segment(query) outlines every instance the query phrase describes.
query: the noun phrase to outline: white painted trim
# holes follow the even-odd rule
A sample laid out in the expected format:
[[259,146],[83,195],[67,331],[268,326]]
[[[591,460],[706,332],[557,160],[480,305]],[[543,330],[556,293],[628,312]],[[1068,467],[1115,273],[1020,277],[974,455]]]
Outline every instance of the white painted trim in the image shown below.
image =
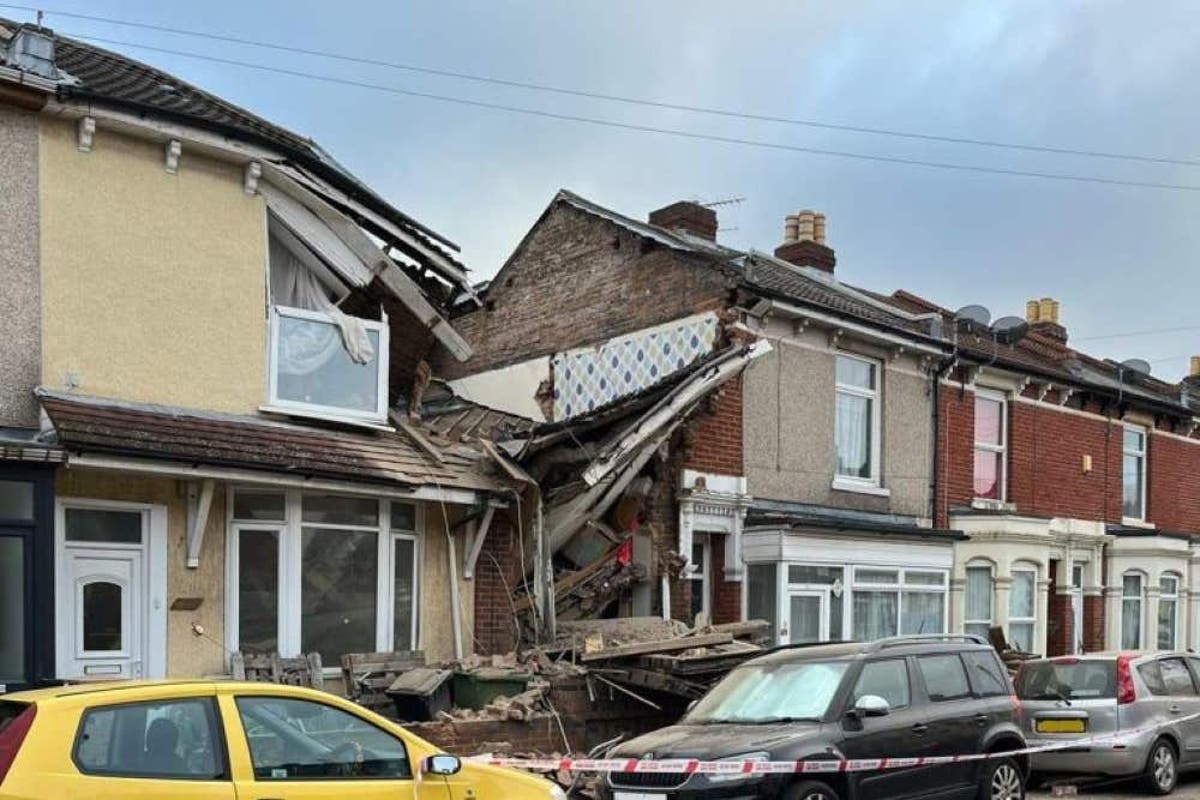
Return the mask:
[[885,343],[894,346],[901,346],[913,351],[933,355],[944,355],[947,351],[937,347],[920,343],[914,340],[855,323],[846,318],[808,310],[783,302],[771,300],[760,300],[748,312],[757,317],[764,317],[774,312],[781,313],[793,317],[820,322],[833,328],[852,332],[859,338],[869,341]]
[[1008,502],[1007,487],[1010,432],[1009,411],[1009,396],[1007,392],[980,387],[974,392],[976,405],[980,399],[989,400],[1000,404],[999,423],[1000,427],[999,436],[1000,442],[998,446],[973,440],[973,452],[980,450],[1000,455],[1000,468],[998,477],[999,497],[995,499],[985,498],[974,498],[975,500],[1004,506]]
[[[870,437],[871,441],[870,464],[870,474],[868,478],[860,478],[839,474],[834,463],[834,489],[843,489],[837,484],[846,484],[855,486],[843,490],[870,493],[870,488],[882,488],[882,410],[884,389],[883,385],[884,365],[882,360],[844,350],[836,349],[834,353],[833,380],[835,395],[835,406],[833,440],[835,462],[837,455],[837,431],[836,394],[844,394],[867,399],[871,402]],[[868,389],[840,383],[837,379],[838,360],[843,358],[866,364],[871,368],[873,388]]]
[[[1148,495],[1150,430],[1146,425],[1126,423],[1122,425],[1121,437],[1122,457],[1122,475],[1124,475],[1124,462],[1126,457],[1133,457],[1138,459],[1139,465],[1139,504],[1140,516],[1134,517],[1123,517],[1123,523],[1144,527],[1147,523],[1147,503]],[[1141,437],[1141,449],[1132,450],[1127,447],[1124,440],[1126,432],[1133,432]],[[1124,488],[1122,479],[1122,504],[1124,504]]]
[[[776,335],[768,333],[763,329],[755,330],[739,323],[736,327],[743,329],[752,334],[780,346],[805,350],[828,355],[832,355],[842,351],[837,348],[831,348],[827,344],[820,346],[782,335]],[[900,366],[900,362],[890,359],[886,365],[886,369],[889,374],[898,374],[923,380],[927,379],[928,375],[921,371]]]
[[[106,543],[87,543],[83,545],[87,550],[140,551],[145,554],[145,574],[142,654],[143,676],[150,679],[165,678],[167,667],[167,577],[168,521],[166,506],[95,498],[60,496],[55,500],[55,552],[54,569],[56,597],[54,614],[56,643],[60,636],[60,623],[66,616],[68,598],[63,597],[64,566],[63,557],[67,550],[65,524],[65,508],[90,508],[106,510],[137,511],[143,515],[145,540],[141,545],[114,545]],[[75,677],[64,675],[63,653],[57,646],[55,672],[59,678]]]
[[883,487],[872,481],[857,481],[844,476],[835,476],[831,484],[831,490],[883,497],[891,497],[890,488]]
[[243,469],[212,467],[197,467],[187,463],[163,460],[147,461],[130,458],[83,454],[71,456],[69,465],[80,468],[99,469],[196,479],[201,478],[212,478],[253,485],[290,488],[296,487],[315,492],[326,492],[400,500],[412,502],[431,501],[470,506],[487,495],[486,490],[481,490],[418,486],[410,491],[400,488],[392,488],[342,481],[289,476]]

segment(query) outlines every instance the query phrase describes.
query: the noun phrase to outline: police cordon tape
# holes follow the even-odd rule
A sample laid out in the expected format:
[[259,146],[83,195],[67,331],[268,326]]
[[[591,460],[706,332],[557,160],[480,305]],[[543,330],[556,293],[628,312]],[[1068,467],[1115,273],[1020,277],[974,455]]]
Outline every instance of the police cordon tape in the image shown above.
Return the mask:
[[660,773],[722,775],[843,773],[896,769],[977,761],[1074,749],[1097,743],[1130,741],[1161,729],[1200,718],[1200,712],[1137,728],[1061,741],[1015,750],[991,753],[905,758],[841,759],[778,761],[743,759],[729,759],[713,761],[682,759],[647,760],[631,758],[607,759],[565,758],[500,758],[484,755],[466,759],[474,763],[544,772]]

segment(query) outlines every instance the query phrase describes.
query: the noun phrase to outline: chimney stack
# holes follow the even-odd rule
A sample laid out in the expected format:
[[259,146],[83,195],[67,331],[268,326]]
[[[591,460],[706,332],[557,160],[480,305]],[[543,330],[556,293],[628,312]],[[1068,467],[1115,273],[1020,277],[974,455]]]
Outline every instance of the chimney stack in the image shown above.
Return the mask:
[[680,201],[651,212],[648,218],[650,224],[669,230],[683,232],[715,242],[718,228],[717,214],[713,209],[690,201]]
[[1196,355],[1191,357],[1190,361],[1189,378],[1195,381],[1200,381],[1200,355]]
[[785,219],[784,241],[775,251],[775,257],[798,266],[810,266],[833,274],[836,263],[834,250],[826,245],[826,215],[806,209],[792,215],[788,215]]
[[1063,344],[1067,343],[1068,337],[1066,329],[1059,322],[1060,302],[1048,296],[1040,299],[1031,300],[1026,303],[1026,319],[1030,324],[1033,331],[1040,333]]

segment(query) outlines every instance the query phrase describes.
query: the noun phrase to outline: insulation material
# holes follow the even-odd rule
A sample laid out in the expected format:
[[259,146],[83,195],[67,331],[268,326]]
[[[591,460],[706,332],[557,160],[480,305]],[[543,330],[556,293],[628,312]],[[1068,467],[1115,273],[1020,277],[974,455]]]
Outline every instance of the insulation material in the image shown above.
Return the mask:
[[645,389],[712,352],[717,335],[717,315],[706,313],[609,340],[598,346],[564,352],[553,359],[552,366],[554,381],[554,420],[563,420],[592,411],[617,399]]

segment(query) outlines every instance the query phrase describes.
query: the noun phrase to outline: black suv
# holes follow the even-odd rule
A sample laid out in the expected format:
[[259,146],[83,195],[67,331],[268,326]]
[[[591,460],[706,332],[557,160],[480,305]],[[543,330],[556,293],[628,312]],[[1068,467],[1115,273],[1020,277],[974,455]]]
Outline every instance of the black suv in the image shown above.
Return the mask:
[[[977,636],[945,635],[888,638],[869,643],[830,643],[781,647],[738,666],[697,703],[678,724],[622,743],[609,754],[612,758],[787,761],[926,757],[1014,751],[1024,748],[1017,705],[1008,676],[995,651]],[[613,800],[686,800],[704,798],[781,798],[785,800],[859,800],[879,798],[984,798],[988,800],[1023,800],[1027,758],[1017,756],[948,764],[871,771],[804,775],[688,775],[680,773],[609,773],[601,782],[601,796]]]

